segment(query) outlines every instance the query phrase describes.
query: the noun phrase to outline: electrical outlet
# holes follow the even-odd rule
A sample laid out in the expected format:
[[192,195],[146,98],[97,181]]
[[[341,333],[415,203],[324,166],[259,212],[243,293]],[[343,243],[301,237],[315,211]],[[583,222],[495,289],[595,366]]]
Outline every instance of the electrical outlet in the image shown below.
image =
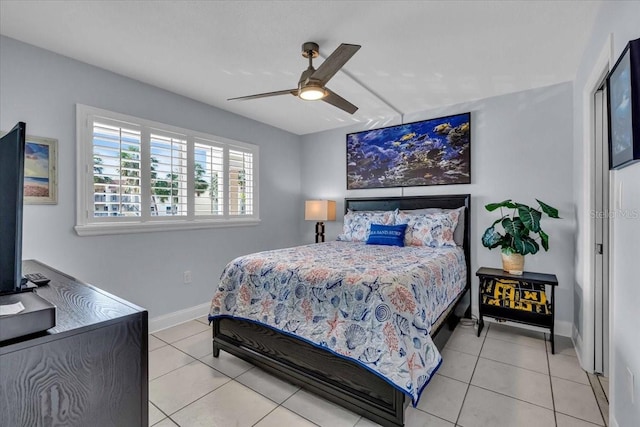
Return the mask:
[[191,271],[188,270],[183,273],[183,278],[184,284],[190,284],[192,281],[192,276]]
[[633,373],[629,367],[627,367],[628,379],[630,397],[631,403],[633,404],[635,403],[634,390],[635,392],[634,375]]

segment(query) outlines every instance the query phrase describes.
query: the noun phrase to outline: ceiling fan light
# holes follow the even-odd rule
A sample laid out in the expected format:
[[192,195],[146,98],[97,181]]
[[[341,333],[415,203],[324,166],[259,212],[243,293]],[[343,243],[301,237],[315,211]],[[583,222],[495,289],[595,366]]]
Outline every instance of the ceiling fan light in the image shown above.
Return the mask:
[[303,88],[299,91],[299,96],[301,99],[311,101],[315,100],[319,100],[323,98],[327,95],[326,91],[321,87],[312,86],[308,86]]

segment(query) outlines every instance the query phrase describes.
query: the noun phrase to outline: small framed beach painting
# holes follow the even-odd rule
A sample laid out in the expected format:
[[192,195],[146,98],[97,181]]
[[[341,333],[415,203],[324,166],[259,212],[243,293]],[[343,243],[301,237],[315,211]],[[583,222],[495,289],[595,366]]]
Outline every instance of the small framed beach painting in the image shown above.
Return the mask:
[[471,183],[470,166],[471,132],[471,113],[454,115],[349,134],[346,136],[347,190],[362,189],[417,186],[465,184]]
[[27,134],[25,149],[24,180],[24,204],[57,204],[57,139],[28,136]]

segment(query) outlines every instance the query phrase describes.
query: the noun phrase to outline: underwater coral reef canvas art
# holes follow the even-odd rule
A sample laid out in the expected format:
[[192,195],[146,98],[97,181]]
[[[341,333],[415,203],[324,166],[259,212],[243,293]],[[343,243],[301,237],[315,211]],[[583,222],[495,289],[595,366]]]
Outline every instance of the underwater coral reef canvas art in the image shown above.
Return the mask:
[[470,184],[470,112],[456,115],[348,134],[346,138],[347,154],[347,189],[362,189],[396,187],[456,184]]

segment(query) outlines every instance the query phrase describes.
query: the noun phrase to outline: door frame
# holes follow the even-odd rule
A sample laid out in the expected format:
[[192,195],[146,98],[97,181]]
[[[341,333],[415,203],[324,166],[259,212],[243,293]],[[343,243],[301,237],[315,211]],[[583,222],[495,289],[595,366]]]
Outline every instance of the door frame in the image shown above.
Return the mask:
[[[595,222],[591,217],[591,211],[594,205],[594,177],[595,130],[593,124],[593,119],[595,112],[594,96],[601,86],[604,78],[613,64],[613,34],[608,35],[582,91],[582,100],[583,112],[582,116],[583,134],[582,182],[583,186],[582,197],[582,206],[578,206],[579,224],[583,224],[582,230],[578,230],[582,237],[581,244],[578,248],[579,253],[578,262],[582,261],[580,270],[576,272],[577,283],[582,289],[582,334],[579,334],[575,324],[572,336],[578,357],[582,368],[589,372],[594,372],[595,362],[595,296],[593,268],[595,260]],[[611,339],[613,325],[610,315],[609,326],[609,336]],[[609,315],[613,305],[613,301],[610,292],[609,305]],[[611,342],[609,346],[610,354],[609,360],[611,365]],[[610,268],[609,273],[610,284],[612,281]],[[613,229],[610,224],[610,237]],[[613,246],[611,237],[609,247]],[[610,178],[610,185],[614,180]]]
[[[611,197],[612,183],[609,169],[607,99],[606,75],[603,75],[599,89],[594,94],[594,102],[595,108],[592,120],[594,127],[594,142],[593,163],[594,171],[593,175],[594,195],[592,211],[596,214],[591,219],[594,232],[594,242],[601,241],[601,253],[597,253],[597,242],[592,249],[594,261],[593,267],[594,313],[594,371],[606,376],[609,372],[609,358],[610,332],[609,328],[610,312],[609,296],[611,259],[610,254],[611,249],[610,238],[612,204]],[[600,212],[603,216],[597,215]]]

